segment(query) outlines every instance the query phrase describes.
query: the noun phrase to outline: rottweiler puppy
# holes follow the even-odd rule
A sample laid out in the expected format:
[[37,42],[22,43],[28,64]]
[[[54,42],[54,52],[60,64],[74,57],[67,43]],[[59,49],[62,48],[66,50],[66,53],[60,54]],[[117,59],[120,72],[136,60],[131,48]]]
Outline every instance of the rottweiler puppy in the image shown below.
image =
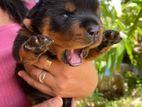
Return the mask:
[[[97,0],[40,0],[31,10],[26,17],[20,30],[15,40],[13,48],[13,54],[19,65],[28,64],[41,68],[37,63],[43,55],[46,60],[52,60],[57,59],[62,62],[67,64],[70,66],[78,66],[85,60],[93,60],[99,56],[107,50],[114,44],[119,42],[120,40],[119,32],[112,30],[103,31],[102,28],[102,22],[101,24],[99,1]],[[64,99],[64,107],[70,107],[71,98]],[[36,91],[28,91],[34,89],[28,89],[27,92],[30,94]]]

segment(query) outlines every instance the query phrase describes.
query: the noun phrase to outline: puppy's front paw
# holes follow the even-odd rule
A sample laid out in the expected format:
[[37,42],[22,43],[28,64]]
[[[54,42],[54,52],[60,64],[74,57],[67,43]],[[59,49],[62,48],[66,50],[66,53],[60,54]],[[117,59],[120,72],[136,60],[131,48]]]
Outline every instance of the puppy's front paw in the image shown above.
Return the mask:
[[110,30],[108,30],[104,32],[104,38],[102,44],[104,43],[106,46],[110,46],[117,43],[121,41],[121,38],[118,31]]
[[36,55],[39,55],[45,52],[50,48],[47,47],[53,43],[53,42],[54,41],[49,38],[42,35],[37,35],[35,36],[31,36],[26,42],[25,40],[24,46],[24,50],[29,51],[30,51]]
[[107,50],[113,45],[121,41],[121,38],[118,31],[110,30],[108,30],[104,32],[103,35],[104,35],[102,43],[96,48],[96,51],[103,52]]

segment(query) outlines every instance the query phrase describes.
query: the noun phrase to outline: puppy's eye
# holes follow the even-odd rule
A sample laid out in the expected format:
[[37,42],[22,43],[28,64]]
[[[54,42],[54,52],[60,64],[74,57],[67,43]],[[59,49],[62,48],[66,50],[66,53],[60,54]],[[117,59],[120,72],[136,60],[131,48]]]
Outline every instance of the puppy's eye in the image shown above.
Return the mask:
[[64,19],[65,18],[68,18],[70,16],[67,14],[63,14]]

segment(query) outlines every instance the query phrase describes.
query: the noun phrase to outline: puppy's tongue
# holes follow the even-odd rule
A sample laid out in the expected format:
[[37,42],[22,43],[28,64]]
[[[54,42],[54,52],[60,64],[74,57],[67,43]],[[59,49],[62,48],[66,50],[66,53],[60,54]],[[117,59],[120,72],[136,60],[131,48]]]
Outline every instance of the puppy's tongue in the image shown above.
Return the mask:
[[66,53],[66,59],[68,63],[72,66],[77,66],[81,64],[82,62],[82,58],[80,56],[81,50],[77,49],[73,50],[67,50]]

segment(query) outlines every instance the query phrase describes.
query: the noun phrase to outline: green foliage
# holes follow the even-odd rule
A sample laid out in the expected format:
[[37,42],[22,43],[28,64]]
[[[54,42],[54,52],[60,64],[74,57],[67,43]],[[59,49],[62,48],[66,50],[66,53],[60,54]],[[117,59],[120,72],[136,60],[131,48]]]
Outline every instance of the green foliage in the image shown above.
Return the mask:
[[103,28],[107,30],[108,29],[112,29],[120,31],[120,34],[123,40],[118,44],[113,47],[112,48],[111,50],[97,60],[96,63],[98,70],[102,77],[104,71],[106,68],[107,67],[112,71],[116,70],[115,69],[119,70],[120,65],[123,59],[125,53],[127,53],[132,64],[137,65],[137,63],[138,63],[134,53],[133,50],[135,43],[136,37],[139,36],[137,35],[142,36],[142,0],[122,0],[120,3],[122,4],[117,4],[121,9],[123,11],[118,11],[116,7],[112,1],[110,0],[102,0],[101,2],[102,18]]
[[[130,60],[129,64],[133,64],[135,66],[139,67],[141,71],[141,77],[136,76],[134,73],[126,71],[123,75],[125,79],[125,85],[126,85],[125,89],[125,93],[124,97],[114,101],[109,101],[102,96],[104,95],[97,90],[96,90],[92,96],[80,102],[80,106],[78,107],[142,107],[142,79],[142,54],[138,55],[134,52],[134,48],[137,41],[137,37],[141,37],[142,39],[142,0],[101,0],[102,21],[104,30],[106,30],[111,29],[120,31],[120,36],[122,37],[122,41],[118,44],[112,47],[112,49],[97,59],[95,63],[98,71],[99,71],[100,77],[103,78],[104,74],[104,72],[108,67],[112,74],[114,70],[115,71],[120,71],[120,65],[122,61],[126,54]],[[116,5],[115,2],[119,2]],[[141,43],[142,45],[142,41],[140,41]]]
[[80,103],[79,101],[79,106],[77,107],[142,107],[142,96],[141,98],[142,94],[142,80],[132,72],[125,72],[123,75],[125,79],[125,84],[128,84],[125,87],[125,95],[119,99],[111,100],[111,101],[104,98],[102,93],[97,89],[92,96],[86,99],[81,101]]

